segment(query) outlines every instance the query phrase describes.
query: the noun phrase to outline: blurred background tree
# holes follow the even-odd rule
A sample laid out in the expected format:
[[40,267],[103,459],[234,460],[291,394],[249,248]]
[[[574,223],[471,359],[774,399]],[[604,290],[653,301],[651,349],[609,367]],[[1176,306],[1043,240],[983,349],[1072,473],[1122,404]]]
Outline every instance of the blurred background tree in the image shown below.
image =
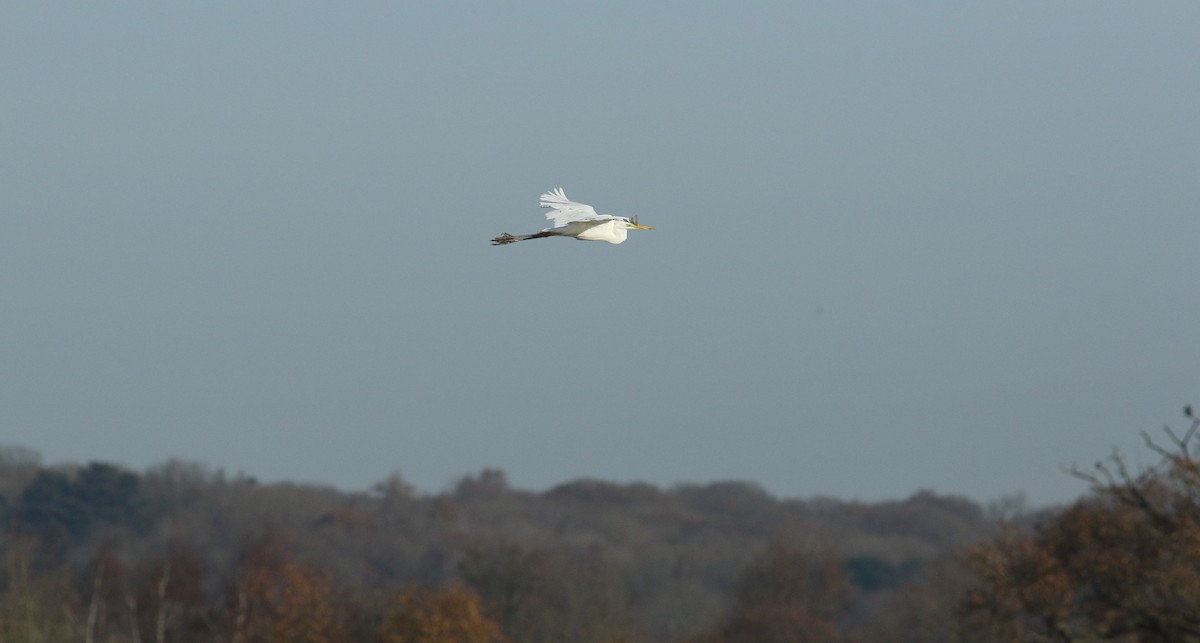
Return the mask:
[[842,639],[838,623],[849,606],[853,589],[843,572],[837,553],[794,539],[782,539],[773,542],[753,560],[743,574],[737,602],[731,613],[720,622],[711,633],[693,639],[693,643],[716,643],[726,641],[736,641],[748,643],[833,643]]
[[502,635],[498,624],[484,616],[476,597],[463,587],[453,587],[438,591],[408,590],[398,595],[392,608],[385,618],[380,637],[381,643],[500,643],[506,640]]

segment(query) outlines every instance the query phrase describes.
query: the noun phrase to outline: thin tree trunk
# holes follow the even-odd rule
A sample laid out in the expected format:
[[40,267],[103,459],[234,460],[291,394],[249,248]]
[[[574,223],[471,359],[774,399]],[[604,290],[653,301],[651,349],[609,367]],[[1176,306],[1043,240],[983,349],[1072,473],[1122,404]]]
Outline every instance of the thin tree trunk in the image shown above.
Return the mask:
[[141,643],[141,638],[139,622],[137,610],[137,600],[135,595],[130,590],[127,583],[123,583],[126,602],[129,612],[132,643]]
[[155,639],[156,643],[165,643],[165,637],[168,618],[169,605],[167,604],[166,593],[170,577],[171,567],[169,559],[164,562],[162,575],[157,587],[158,609],[156,620]]
[[248,605],[248,597],[244,587],[238,587],[238,604],[235,622],[235,629],[230,643],[241,643],[243,639],[243,630],[247,619]]
[[89,607],[88,615],[85,627],[85,643],[94,643],[95,639],[95,628],[99,613],[100,593],[102,586],[102,568],[100,564],[97,564],[92,594]]

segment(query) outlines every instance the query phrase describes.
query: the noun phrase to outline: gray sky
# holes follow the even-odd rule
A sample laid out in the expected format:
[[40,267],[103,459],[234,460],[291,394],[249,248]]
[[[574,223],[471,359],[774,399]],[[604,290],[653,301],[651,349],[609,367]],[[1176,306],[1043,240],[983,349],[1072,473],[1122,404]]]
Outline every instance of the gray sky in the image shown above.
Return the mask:
[[[161,3],[3,2],[0,21],[0,442],[35,448],[49,461],[104,459],[140,468],[177,456],[259,476],[365,488],[395,471],[430,492],[483,467],[502,467],[516,486],[539,489],[582,476],[663,484],[742,478],[790,497],[895,498],[926,488],[987,500],[1023,490],[1035,504],[1070,500],[1085,489],[1060,467],[1094,462],[1119,446],[1135,464],[1150,464],[1136,431],[1178,422],[1183,404],[1200,402],[1200,4],[1190,2],[652,3]],[[555,239],[491,248],[491,236],[540,230],[537,194],[562,185],[570,198],[656,226],[620,246]]]

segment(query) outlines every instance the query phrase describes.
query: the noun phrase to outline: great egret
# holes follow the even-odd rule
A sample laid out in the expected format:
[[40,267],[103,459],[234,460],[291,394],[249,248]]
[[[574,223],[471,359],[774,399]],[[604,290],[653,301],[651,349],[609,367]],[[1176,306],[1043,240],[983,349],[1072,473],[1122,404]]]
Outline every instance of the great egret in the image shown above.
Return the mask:
[[572,237],[579,240],[604,241],[613,244],[620,244],[626,240],[628,229],[653,230],[650,226],[638,225],[636,217],[630,218],[598,213],[589,205],[573,202],[566,198],[564,191],[561,187],[541,195],[539,207],[552,209],[545,217],[553,222],[553,227],[545,229],[538,233],[527,235],[513,235],[506,232],[492,240],[492,245],[503,245],[525,240],[557,236]]

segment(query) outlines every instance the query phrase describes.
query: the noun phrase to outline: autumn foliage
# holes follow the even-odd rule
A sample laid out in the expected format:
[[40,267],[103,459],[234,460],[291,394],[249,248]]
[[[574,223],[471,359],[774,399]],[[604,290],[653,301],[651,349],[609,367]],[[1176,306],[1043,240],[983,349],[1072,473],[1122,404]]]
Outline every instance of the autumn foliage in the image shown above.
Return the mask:
[[834,552],[822,551],[785,539],[771,544],[750,563],[743,576],[738,602],[732,612],[708,635],[695,639],[692,643],[717,643],[727,641],[742,641],[760,643],[831,643],[841,638],[837,621],[848,605],[852,587],[843,574]]
[[500,643],[506,640],[501,634],[498,624],[484,616],[474,595],[464,588],[456,587],[437,592],[414,590],[405,591],[396,598],[394,607],[384,624],[380,639],[382,643]]
[[1031,641],[1119,640],[1130,641],[1200,641],[1200,464],[1190,450],[1200,424],[1188,411],[1191,426],[1180,438],[1168,428],[1172,449],[1164,449],[1146,435],[1147,445],[1164,457],[1161,464],[1137,474],[1130,473],[1119,455],[1096,465],[1095,472],[1074,472],[1093,483],[1093,493],[1059,513],[1049,516],[1029,533],[1012,530],[996,541],[973,550],[969,562],[980,578],[963,603],[963,624],[967,631],[998,640]]
[[45,467],[27,450],[0,447],[0,643],[149,643],[219,641],[238,643],[558,643],[720,643],[929,643],[1023,641],[1200,641],[1200,462],[1191,451],[1200,423],[1189,415],[1190,428],[1178,435],[1168,429],[1168,449],[1146,436],[1162,463],[1134,474],[1117,455],[1077,475],[1091,484],[1090,492],[1069,506],[1031,514],[1017,497],[985,507],[964,498],[921,490],[907,498],[875,503],[777,499],[754,484],[731,481],[663,488],[581,479],[539,493],[512,489],[501,471],[488,469],[439,494],[421,496],[396,473],[369,491],[354,492],[286,483],[268,484],[177,461],[140,474],[102,463]]

